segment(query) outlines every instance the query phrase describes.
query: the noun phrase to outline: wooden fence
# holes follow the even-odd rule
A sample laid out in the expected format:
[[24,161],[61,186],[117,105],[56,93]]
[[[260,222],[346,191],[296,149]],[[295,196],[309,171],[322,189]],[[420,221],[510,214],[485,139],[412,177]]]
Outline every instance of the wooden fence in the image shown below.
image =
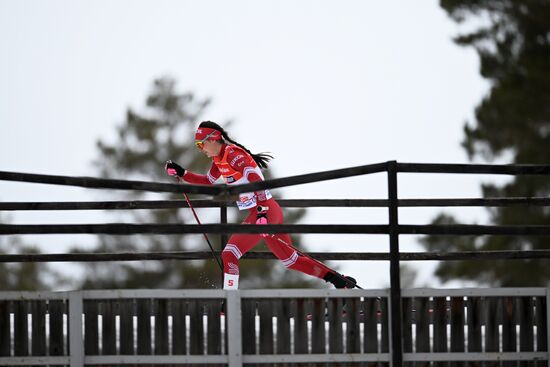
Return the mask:
[[[59,311],[47,301],[46,348],[41,334],[24,342],[25,331],[12,332],[8,348],[5,328],[0,341],[0,355],[11,355],[0,360],[4,364],[32,364],[40,360],[14,359],[15,353],[24,353],[34,347],[48,351],[48,364],[75,364],[141,363],[157,364],[217,363],[235,365],[242,363],[289,363],[352,362],[385,364],[390,358],[381,346],[388,340],[391,365],[396,367],[412,363],[423,365],[431,358],[431,363],[449,361],[455,366],[468,361],[477,366],[480,360],[487,366],[520,362],[534,365],[548,359],[547,310],[546,290],[538,290],[536,294],[522,294],[523,300],[515,299],[521,295],[497,291],[498,295],[486,293],[418,296],[401,289],[399,266],[402,260],[411,260],[550,259],[550,249],[534,249],[527,251],[475,251],[456,253],[402,253],[399,249],[399,236],[426,234],[453,235],[550,236],[550,226],[546,223],[534,225],[408,225],[399,223],[398,208],[405,206],[507,206],[512,205],[549,206],[549,197],[446,199],[399,199],[398,194],[398,173],[428,173],[549,176],[550,165],[494,165],[405,163],[389,161],[380,163],[314,173],[235,186],[217,185],[212,186],[164,184],[151,182],[43,175],[0,171],[0,180],[75,186],[93,188],[195,193],[217,195],[224,199],[234,194],[369,174],[387,173],[387,200],[302,200],[293,204],[300,206],[371,206],[388,208],[388,223],[379,225],[360,224],[288,225],[251,225],[227,224],[227,200],[212,201],[202,206],[220,206],[220,224],[191,225],[114,223],[98,224],[0,224],[0,235],[64,233],[111,234],[115,235],[146,234],[182,234],[201,233],[220,234],[224,244],[228,233],[332,233],[385,234],[389,236],[389,253],[319,254],[320,259],[390,260],[390,289],[380,303],[387,305],[387,315],[380,311],[383,318],[388,319],[388,338],[381,336],[385,330],[384,322],[378,320],[379,353],[362,353],[374,347],[364,344],[365,335],[374,331],[364,321],[371,306],[363,300],[374,296],[358,294],[360,301],[346,301],[346,307],[358,310],[362,336],[359,343],[347,330],[355,330],[354,316],[347,311],[341,335],[349,351],[363,350],[360,354],[354,352],[333,354],[331,349],[322,353],[264,355],[255,347],[256,354],[242,354],[246,347],[239,343],[260,329],[258,340],[266,340],[261,331],[269,326],[268,310],[279,309],[275,303],[252,301],[253,308],[246,299],[246,291],[230,294],[222,293],[213,298],[226,299],[228,307],[233,304],[230,299],[237,298],[235,310],[252,308],[258,312],[253,330],[250,323],[251,311],[235,312],[233,329],[228,325],[219,345],[228,347],[224,355],[187,355],[124,356],[84,356],[84,345],[70,336],[71,342],[63,345],[71,353],[54,358],[60,351],[57,339],[49,340],[56,332],[59,337]],[[109,261],[207,258],[211,253],[179,253],[112,254],[12,254],[0,256],[0,262],[61,261]],[[0,210],[51,210],[120,209],[186,207],[182,202],[29,203],[0,203]],[[34,319],[28,309],[44,309],[44,305],[18,304],[11,300],[2,305],[9,317],[10,333],[16,323],[23,325]],[[295,312],[288,315],[293,325],[298,325],[290,335],[292,350],[304,350],[300,342],[305,334],[300,307],[316,309],[316,303],[295,301]],[[76,292],[63,317],[78,315],[69,325],[75,337],[82,333],[80,304],[88,310],[89,299]],[[306,320],[308,339],[314,327],[321,331],[322,322],[311,313],[312,320]],[[231,336],[232,330],[240,330],[247,317],[249,322],[245,333]],[[140,301],[123,306],[135,310],[131,317],[134,323]],[[308,341],[308,349],[322,344],[319,336]],[[172,314],[172,306],[155,306],[151,304],[152,309],[162,309]],[[98,312],[121,305],[115,302],[109,306],[97,306]],[[201,303],[194,306],[208,313],[208,306]],[[118,323],[122,322],[120,311],[109,311],[118,313],[114,316]],[[0,322],[0,329],[8,323],[5,314]],[[531,314],[534,318],[532,327],[525,321]],[[266,254],[250,253],[247,257],[257,256],[265,258]],[[158,336],[150,330],[152,341]],[[342,293],[325,297],[343,297]],[[127,324],[130,318],[126,313],[124,319]],[[295,293],[294,298],[303,299],[301,295]],[[106,345],[107,350],[112,351],[114,347]],[[212,326],[219,322],[212,318]],[[146,338],[142,347],[149,344]]]
[[[390,366],[390,328],[388,314],[389,290],[286,290],[216,290],[140,290],[49,292],[0,292],[0,365],[47,365],[51,366],[116,365],[179,365],[198,364],[240,366],[245,365],[316,365],[328,363],[339,365]],[[548,366],[549,335],[548,320],[550,288],[501,288],[497,289],[458,289],[454,290],[416,289],[403,291],[404,366]]]

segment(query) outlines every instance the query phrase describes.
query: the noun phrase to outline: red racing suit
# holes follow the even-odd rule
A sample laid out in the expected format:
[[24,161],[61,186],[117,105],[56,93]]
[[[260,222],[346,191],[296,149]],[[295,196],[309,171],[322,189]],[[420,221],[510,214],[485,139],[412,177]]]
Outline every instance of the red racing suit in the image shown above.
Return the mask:
[[[221,175],[228,185],[251,183],[264,180],[263,174],[251,155],[241,148],[235,145],[223,144],[220,154],[213,158],[213,163],[206,175],[197,174],[186,170],[183,178],[186,182],[194,184],[213,184]],[[307,257],[300,255],[292,246],[292,240],[288,234],[275,234],[264,237],[269,250],[288,268],[302,272],[322,279],[329,270],[321,264]],[[267,218],[269,224],[283,224],[283,213],[279,205],[273,198],[269,190],[260,190],[250,193],[240,194],[237,204],[240,210],[249,209],[249,215],[244,219],[243,224],[255,224],[257,214],[256,205],[268,207]],[[262,238],[260,234],[244,234],[235,234],[230,237],[222,252],[222,257],[225,274],[239,275],[239,259],[256,245]]]

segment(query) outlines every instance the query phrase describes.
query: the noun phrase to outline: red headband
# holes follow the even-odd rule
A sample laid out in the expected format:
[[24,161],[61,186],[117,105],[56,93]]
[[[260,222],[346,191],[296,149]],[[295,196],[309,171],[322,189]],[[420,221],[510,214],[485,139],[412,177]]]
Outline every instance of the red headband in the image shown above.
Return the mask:
[[199,128],[197,129],[195,137],[195,141],[201,141],[208,137],[208,140],[221,140],[222,138],[222,133],[219,131],[215,129],[210,128],[206,128],[202,127],[204,128]]

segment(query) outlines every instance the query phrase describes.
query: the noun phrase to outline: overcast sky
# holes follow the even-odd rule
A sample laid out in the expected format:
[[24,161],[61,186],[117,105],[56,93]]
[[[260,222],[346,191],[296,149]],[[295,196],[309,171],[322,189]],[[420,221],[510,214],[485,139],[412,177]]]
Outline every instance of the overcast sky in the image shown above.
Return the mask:
[[[469,162],[461,146],[463,123],[472,120],[473,110],[489,87],[479,75],[478,57],[473,50],[459,48],[451,40],[461,29],[443,12],[436,1],[212,1],[108,1],[0,0],[0,170],[74,176],[98,176],[91,163],[97,156],[95,142],[99,139],[112,139],[129,106],[140,112],[154,79],[166,75],[175,77],[180,91],[192,91],[200,98],[213,98],[204,118],[220,122],[234,120],[230,133],[253,151],[271,151],[276,157],[271,166],[276,178],[386,161],[458,163]],[[480,197],[479,183],[488,177],[429,175],[399,175],[400,198],[447,197]],[[281,189],[277,192],[287,198],[383,198],[387,196],[385,175],[377,175]],[[0,201],[97,200],[98,191],[40,185],[0,182]],[[304,235],[305,246],[311,251],[388,251],[387,236],[344,236]],[[311,209],[301,223],[387,223],[387,211],[380,209]],[[13,223],[71,223],[105,222],[104,213],[42,213],[10,213]],[[358,278],[363,287],[375,288],[389,285],[388,264],[340,262],[341,270]],[[92,236],[26,236],[45,252],[59,252],[77,241],[90,245]],[[428,223],[440,209],[400,209],[400,221],[405,224]],[[478,209],[450,210],[466,222],[484,221],[483,211]],[[429,276],[434,264],[414,264],[422,272],[418,284],[439,285]],[[402,251],[421,251],[414,237],[401,237]]]

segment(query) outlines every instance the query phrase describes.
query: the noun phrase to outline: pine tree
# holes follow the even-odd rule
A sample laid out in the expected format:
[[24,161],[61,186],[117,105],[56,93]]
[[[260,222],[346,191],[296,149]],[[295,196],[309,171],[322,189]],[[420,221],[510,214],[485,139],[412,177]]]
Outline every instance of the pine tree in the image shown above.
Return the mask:
[[[497,159],[509,159],[510,163],[521,164],[548,164],[550,152],[550,2],[546,0],[515,1],[511,0],[491,1],[441,0],[441,6],[457,23],[479,21],[483,26],[454,39],[459,45],[475,48],[480,58],[481,75],[491,82],[491,90],[475,109],[475,122],[466,124],[464,130],[465,136],[463,144],[471,159],[481,158],[491,162]],[[497,286],[544,286],[550,278],[550,267],[547,260],[488,261],[459,261],[442,263],[437,270],[437,274],[442,280],[455,279],[474,280]],[[481,238],[451,238],[439,236],[424,237],[423,243],[427,249],[442,251],[485,250],[515,250],[550,249],[550,244],[547,237],[523,236],[488,236]],[[548,177],[518,176],[503,186],[488,184],[482,186],[483,197],[548,197],[550,190],[550,181]],[[490,220],[493,224],[510,225],[549,225],[550,213],[545,207],[513,207],[490,208]],[[447,215],[440,215],[434,223],[456,223],[455,219]]]
[[[50,265],[44,263],[34,262],[23,262],[21,263],[0,263],[0,290],[4,291],[11,290],[24,291],[47,290],[62,287],[69,284],[69,280],[60,273],[52,269]],[[40,254],[40,250],[36,246],[26,243],[20,236],[0,236],[0,254]],[[10,221],[8,217],[0,217],[0,223],[9,223]]]

